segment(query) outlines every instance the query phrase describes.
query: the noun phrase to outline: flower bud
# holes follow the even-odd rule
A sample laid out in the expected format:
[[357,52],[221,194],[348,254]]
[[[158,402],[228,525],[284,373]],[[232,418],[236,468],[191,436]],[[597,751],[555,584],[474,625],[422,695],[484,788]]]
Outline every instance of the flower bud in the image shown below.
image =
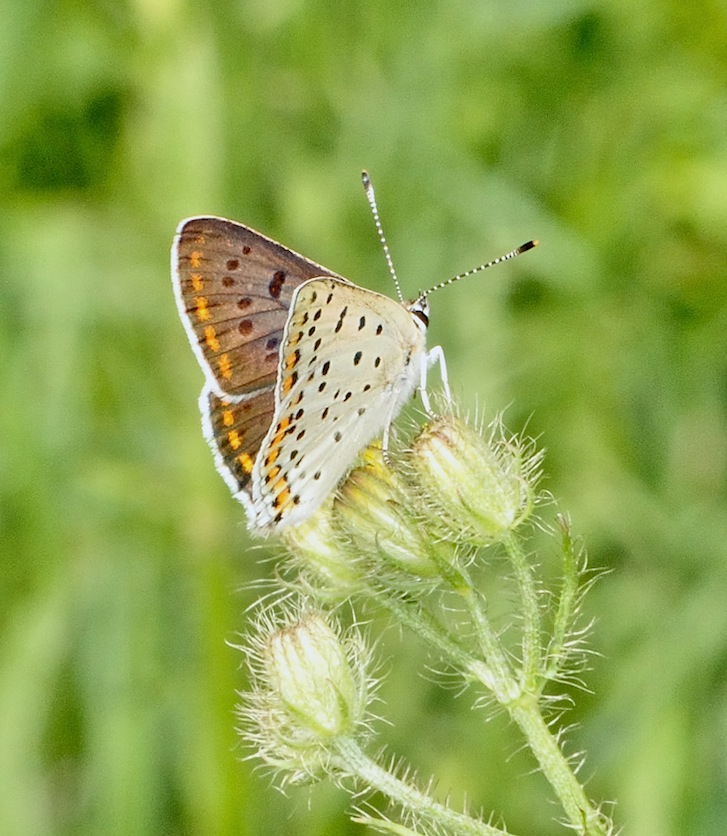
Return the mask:
[[239,711],[248,743],[255,744],[259,758],[278,771],[281,784],[306,782],[336,772],[337,743],[353,738],[358,739],[369,734],[369,718],[366,712],[376,684],[367,672],[368,652],[359,634],[353,633],[341,636],[336,625],[317,612],[291,613],[283,619],[271,616],[267,609],[259,620],[258,631],[242,649],[248,654],[254,683]]
[[331,503],[326,503],[307,520],[300,525],[282,530],[282,538],[304,575],[315,585],[317,594],[336,600],[345,599],[361,588],[361,572],[357,562],[333,525]]
[[500,538],[520,524],[529,515],[533,502],[538,458],[530,456],[518,440],[504,438],[499,422],[492,426],[489,440],[483,437],[457,417],[450,415],[436,419],[424,428],[413,444],[411,460],[417,482],[427,498],[434,513],[435,526],[445,528],[448,536],[477,545],[484,545]]
[[359,697],[355,680],[343,646],[337,634],[319,614],[312,614],[295,624],[270,634],[267,640],[264,662],[271,690],[277,694],[291,721],[321,740],[350,733],[359,718],[362,701]]
[[437,564],[433,558],[428,535],[419,521],[412,506],[415,497],[410,494],[404,481],[386,464],[380,447],[371,445],[366,452],[363,465],[353,470],[339,491],[334,507],[338,522],[350,537],[355,546],[369,555],[385,559],[389,568],[395,568],[420,577],[429,577],[439,574]]

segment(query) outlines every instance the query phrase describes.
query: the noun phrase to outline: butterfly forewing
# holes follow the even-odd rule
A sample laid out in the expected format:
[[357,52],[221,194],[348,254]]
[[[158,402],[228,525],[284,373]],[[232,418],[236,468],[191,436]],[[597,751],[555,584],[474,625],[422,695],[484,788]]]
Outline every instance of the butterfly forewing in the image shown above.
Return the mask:
[[244,226],[228,220],[214,217],[195,217],[182,222],[179,226],[172,255],[175,292],[181,316],[193,347],[212,389],[219,395],[237,397],[274,385],[277,377],[280,346],[293,292],[305,281],[316,276],[339,277],[334,273]]
[[262,446],[253,476],[253,505],[256,525],[263,527],[298,523],[308,517],[341,480],[363,447],[389,425],[416,387],[425,353],[424,335],[409,311],[395,300],[336,279],[315,279],[302,286],[296,294],[286,329],[278,374],[275,416]]

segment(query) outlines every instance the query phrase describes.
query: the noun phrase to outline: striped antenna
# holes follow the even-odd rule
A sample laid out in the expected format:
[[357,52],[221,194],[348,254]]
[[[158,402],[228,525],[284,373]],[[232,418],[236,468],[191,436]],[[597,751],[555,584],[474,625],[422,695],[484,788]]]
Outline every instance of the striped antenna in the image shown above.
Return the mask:
[[422,301],[428,296],[435,291],[450,285],[464,278],[511,259],[539,245],[539,240],[531,240],[509,252],[501,256],[437,284],[425,291],[420,293],[414,303],[415,304]]
[[373,186],[368,173],[364,170],[362,173],[362,180],[365,191],[373,216],[378,235],[383,248],[387,264],[395,285],[396,291],[400,301],[404,301],[398,277],[395,270],[387,242],[384,235],[379,216]]

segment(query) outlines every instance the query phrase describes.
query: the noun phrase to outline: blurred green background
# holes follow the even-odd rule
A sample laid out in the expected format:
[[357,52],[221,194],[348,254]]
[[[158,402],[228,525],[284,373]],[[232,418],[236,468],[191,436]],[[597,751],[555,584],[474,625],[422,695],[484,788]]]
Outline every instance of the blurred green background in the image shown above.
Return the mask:
[[[301,0],[54,2],[5,0],[0,18],[0,347],[1,630],[0,671],[0,831],[4,834],[335,834],[360,832],[346,821],[347,796],[327,786],[279,796],[242,756],[234,731],[235,690],[246,683],[239,655],[224,644],[244,628],[253,593],[242,586],[274,571],[268,546],[251,551],[242,509],[230,497],[201,438],[196,400],[203,379],[178,321],[169,280],[169,246],[179,219],[199,212],[226,215],[252,225],[363,285],[390,293],[392,288],[358,177],[369,168],[401,282],[409,294],[537,236],[543,246],[514,262],[434,296],[430,342],[445,346],[451,383],[466,407],[491,415],[505,408],[508,427],[536,433],[547,448],[546,483],[586,539],[593,565],[612,570],[591,593],[585,610],[596,622],[587,693],[577,697],[569,748],[588,752],[582,774],[594,799],[616,799],[615,817],[631,835],[722,834],[727,815],[727,17],[724,2],[546,0],[427,2]],[[393,633],[383,650],[390,671],[384,711],[396,724],[380,738],[448,790],[502,816],[515,833],[558,834],[557,808],[512,728],[500,717],[485,727],[468,694],[458,699],[419,675],[425,658],[412,640]]]

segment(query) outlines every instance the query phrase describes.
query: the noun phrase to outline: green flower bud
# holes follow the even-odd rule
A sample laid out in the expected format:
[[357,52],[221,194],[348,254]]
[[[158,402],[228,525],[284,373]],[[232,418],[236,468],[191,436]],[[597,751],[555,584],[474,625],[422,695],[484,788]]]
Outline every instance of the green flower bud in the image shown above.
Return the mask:
[[434,420],[422,430],[412,447],[411,461],[417,482],[432,509],[435,528],[444,528],[448,537],[482,546],[499,539],[525,520],[532,509],[539,457],[532,457],[519,441],[504,438],[499,422],[492,425],[489,440],[483,437],[457,417],[450,415]]
[[248,741],[256,745],[258,757],[281,774],[281,783],[301,783],[335,772],[337,742],[369,735],[369,718],[366,711],[376,684],[367,674],[368,652],[357,632],[342,637],[336,625],[317,612],[292,613],[274,621],[268,610],[259,619],[257,632],[243,649],[248,655],[253,677],[253,686],[240,710]]
[[337,634],[320,615],[314,614],[284,629],[271,633],[267,640],[264,662],[268,678],[268,685],[277,696],[292,722],[321,740],[350,733],[359,718],[360,701],[357,691],[356,683],[343,646]]
[[361,573],[358,563],[350,554],[333,524],[331,508],[331,503],[327,503],[310,518],[300,525],[282,530],[282,538],[301,570],[316,587],[316,592],[338,600],[346,598],[358,591],[361,586]]
[[416,498],[408,490],[405,481],[385,463],[380,447],[371,445],[366,452],[363,465],[353,470],[339,491],[334,507],[337,520],[358,549],[378,559],[384,558],[388,566],[421,577],[431,577],[439,574],[437,562],[433,558],[432,547],[429,536],[416,514],[412,504]]

